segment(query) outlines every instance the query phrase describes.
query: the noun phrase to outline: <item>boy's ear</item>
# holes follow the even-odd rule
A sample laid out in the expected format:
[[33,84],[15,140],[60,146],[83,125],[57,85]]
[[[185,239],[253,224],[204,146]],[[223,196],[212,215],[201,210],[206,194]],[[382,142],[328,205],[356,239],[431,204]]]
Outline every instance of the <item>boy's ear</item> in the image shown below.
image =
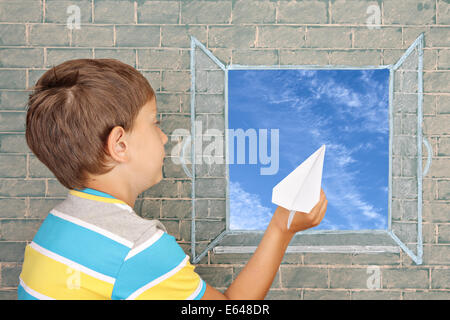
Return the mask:
[[118,162],[125,162],[129,159],[128,150],[128,143],[126,140],[126,133],[122,126],[115,126],[111,131],[108,137],[107,144],[107,148],[110,155],[112,159]]

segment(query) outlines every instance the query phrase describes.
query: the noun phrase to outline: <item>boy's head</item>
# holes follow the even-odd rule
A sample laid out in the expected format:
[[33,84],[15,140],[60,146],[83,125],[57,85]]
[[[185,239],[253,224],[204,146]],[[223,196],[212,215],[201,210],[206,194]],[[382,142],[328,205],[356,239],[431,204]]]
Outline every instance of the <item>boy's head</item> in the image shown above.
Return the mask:
[[[167,138],[157,125],[156,96],[151,86],[142,74],[131,66],[114,59],[78,59],[65,62],[45,72],[37,82],[29,97],[26,121],[26,141],[32,151],[53,173],[60,183],[69,189],[80,189],[87,186],[93,177],[114,173],[126,178],[135,190],[142,191],[161,180],[164,149]],[[115,181],[110,176],[109,181]]]

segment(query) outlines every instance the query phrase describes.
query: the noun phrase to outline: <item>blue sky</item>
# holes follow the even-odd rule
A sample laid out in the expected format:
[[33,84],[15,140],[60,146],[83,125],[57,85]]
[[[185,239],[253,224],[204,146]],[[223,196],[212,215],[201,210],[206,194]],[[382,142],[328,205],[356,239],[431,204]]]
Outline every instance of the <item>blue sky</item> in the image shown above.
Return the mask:
[[272,188],[322,145],[326,145],[322,184],[328,200],[327,212],[321,224],[314,229],[335,230],[387,229],[388,211],[388,170],[389,158],[388,81],[389,69],[359,70],[229,70],[229,129],[267,129],[270,138],[270,129],[279,129],[279,171],[273,175],[260,175],[260,168],[270,166],[259,164],[248,164],[248,154],[245,164],[230,164],[230,229],[265,230],[276,208],[271,202]]

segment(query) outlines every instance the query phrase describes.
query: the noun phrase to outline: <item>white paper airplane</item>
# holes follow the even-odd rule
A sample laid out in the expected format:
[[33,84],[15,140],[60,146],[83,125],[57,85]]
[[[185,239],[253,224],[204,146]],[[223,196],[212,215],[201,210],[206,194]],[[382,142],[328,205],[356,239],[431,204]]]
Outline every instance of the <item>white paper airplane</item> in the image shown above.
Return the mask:
[[320,199],[321,184],[324,158],[325,152],[325,145],[323,145],[273,188],[272,197],[272,202],[291,211],[288,219],[287,228],[289,228],[296,211],[309,213],[313,207],[317,204]]

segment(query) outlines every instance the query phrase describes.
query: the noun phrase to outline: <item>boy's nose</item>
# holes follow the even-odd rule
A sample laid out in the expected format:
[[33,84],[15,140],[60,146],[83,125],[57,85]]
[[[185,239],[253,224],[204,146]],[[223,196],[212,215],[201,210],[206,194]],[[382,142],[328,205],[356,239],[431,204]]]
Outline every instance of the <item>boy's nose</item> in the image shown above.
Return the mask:
[[166,134],[160,129],[162,136],[162,140],[164,146],[168,141],[168,138]]

